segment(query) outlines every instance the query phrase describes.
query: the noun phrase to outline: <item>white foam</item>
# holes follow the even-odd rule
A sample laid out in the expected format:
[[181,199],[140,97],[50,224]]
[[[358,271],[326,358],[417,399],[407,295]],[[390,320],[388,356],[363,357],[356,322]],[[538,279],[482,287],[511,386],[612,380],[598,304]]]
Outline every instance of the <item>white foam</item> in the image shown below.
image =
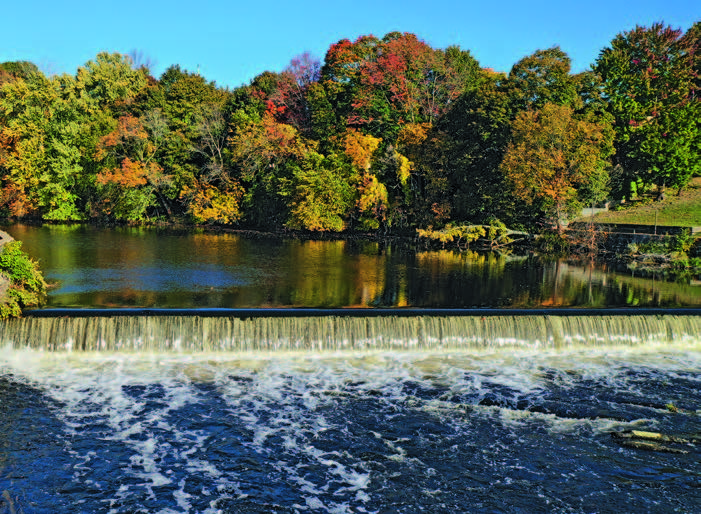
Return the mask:
[[178,507],[182,508],[185,512],[189,512],[192,507],[191,503],[188,501],[192,496],[184,491],[186,480],[182,479],[179,483],[179,489],[172,494],[177,502]]

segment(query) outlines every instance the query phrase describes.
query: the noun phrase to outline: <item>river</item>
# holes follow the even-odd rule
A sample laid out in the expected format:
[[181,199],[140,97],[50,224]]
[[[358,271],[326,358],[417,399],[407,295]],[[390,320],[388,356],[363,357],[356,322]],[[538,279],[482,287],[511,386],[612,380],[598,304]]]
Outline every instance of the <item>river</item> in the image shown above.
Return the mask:
[[249,238],[234,234],[123,227],[110,229],[83,225],[5,226],[10,235],[22,241],[24,250],[39,261],[46,278],[55,285],[48,298],[48,307],[260,308],[271,307],[344,308],[351,307],[414,308],[689,307],[701,307],[701,286],[635,277],[598,267],[581,266],[530,256],[503,256],[465,251],[412,251],[375,242],[341,241],[304,241],[271,237]]
[[[485,513],[696,512],[701,504],[701,319],[694,311],[700,297],[695,286],[654,281],[537,259],[445,252],[409,252],[373,243],[249,239],[235,235],[131,229],[106,230],[80,226],[10,227],[9,232],[38,260],[54,285],[49,297],[50,308],[246,308],[235,315],[203,310],[182,315],[172,312],[119,315],[30,316],[0,325],[0,513],[335,513]],[[467,306],[489,309],[436,315],[429,308],[460,309]],[[630,310],[588,315],[586,308],[626,307]]]

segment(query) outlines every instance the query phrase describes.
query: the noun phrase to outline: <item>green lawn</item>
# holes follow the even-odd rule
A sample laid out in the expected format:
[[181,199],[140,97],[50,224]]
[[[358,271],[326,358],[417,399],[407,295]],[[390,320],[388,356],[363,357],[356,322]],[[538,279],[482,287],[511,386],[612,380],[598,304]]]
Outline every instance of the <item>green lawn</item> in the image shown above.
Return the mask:
[[603,224],[634,224],[655,225],[655,221],[658,226],[701,226],[701,178],[694,178],[681,195],[677,196],[675,191],[669,189],[665,201],[648,203],[644,205],[637,205],[633,204],[619,211],[611,211],[600,213],[593,218],[595,222]]

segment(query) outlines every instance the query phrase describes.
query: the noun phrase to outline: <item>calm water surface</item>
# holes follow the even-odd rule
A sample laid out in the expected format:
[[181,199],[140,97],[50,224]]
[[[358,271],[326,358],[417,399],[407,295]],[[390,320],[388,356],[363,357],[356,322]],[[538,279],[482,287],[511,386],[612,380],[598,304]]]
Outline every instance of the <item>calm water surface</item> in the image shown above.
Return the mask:
[[40,264],[48,280],[56,284],[49,297],[49,307],[165,307],[180,308],[213,307],[236,308],[261,307],[406,307],[433,308],[510,307],[701,307],[701,287],[682,283],[673,283],[607,272],[600,268],[585,268],[558,261],[543,261],[533,257],[506,257],[472,252],[432,251],[411,252],[374,242],[328,241],[306,241],[265,238],[252,239],[237,235],[137,228],[106,229],[79,225],[49,225],[41,227],[14,225],[6,228]]

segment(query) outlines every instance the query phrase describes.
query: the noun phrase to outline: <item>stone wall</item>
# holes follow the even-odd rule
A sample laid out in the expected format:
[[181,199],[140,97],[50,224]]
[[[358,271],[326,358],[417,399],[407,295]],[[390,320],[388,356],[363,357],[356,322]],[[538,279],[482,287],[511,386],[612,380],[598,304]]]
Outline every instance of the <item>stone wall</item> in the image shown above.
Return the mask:
[[[599,235],[602,249],[615,254],[628,253],[628,245],[632,243],[640,244],[655,241],[663,242],[667,237],[680,235],[691,229],[691,233],[697,237],[701,234],[701,227],[662,226],[621,224],[597,224],[595,229]],[[589,232],[590,228],[587,223],[577,222],[569,225],[568,230],[575,233],[579,232],[583,234]],[[694,256],[698,251],[698,245],[694,245],[695,250],[691,252]]]
[[[642,225],[638,224],[605,224],[595,224],[602,231],[608,233],[626,234],[633,235],[643,234],[663,236],[668,235],[679,235],[689,230],[692,234],[701,234],[701,227],[669,226]],[[585,222],[574,222],[568,225],[568,228],[574,230],[586,230],[589,224]]]

